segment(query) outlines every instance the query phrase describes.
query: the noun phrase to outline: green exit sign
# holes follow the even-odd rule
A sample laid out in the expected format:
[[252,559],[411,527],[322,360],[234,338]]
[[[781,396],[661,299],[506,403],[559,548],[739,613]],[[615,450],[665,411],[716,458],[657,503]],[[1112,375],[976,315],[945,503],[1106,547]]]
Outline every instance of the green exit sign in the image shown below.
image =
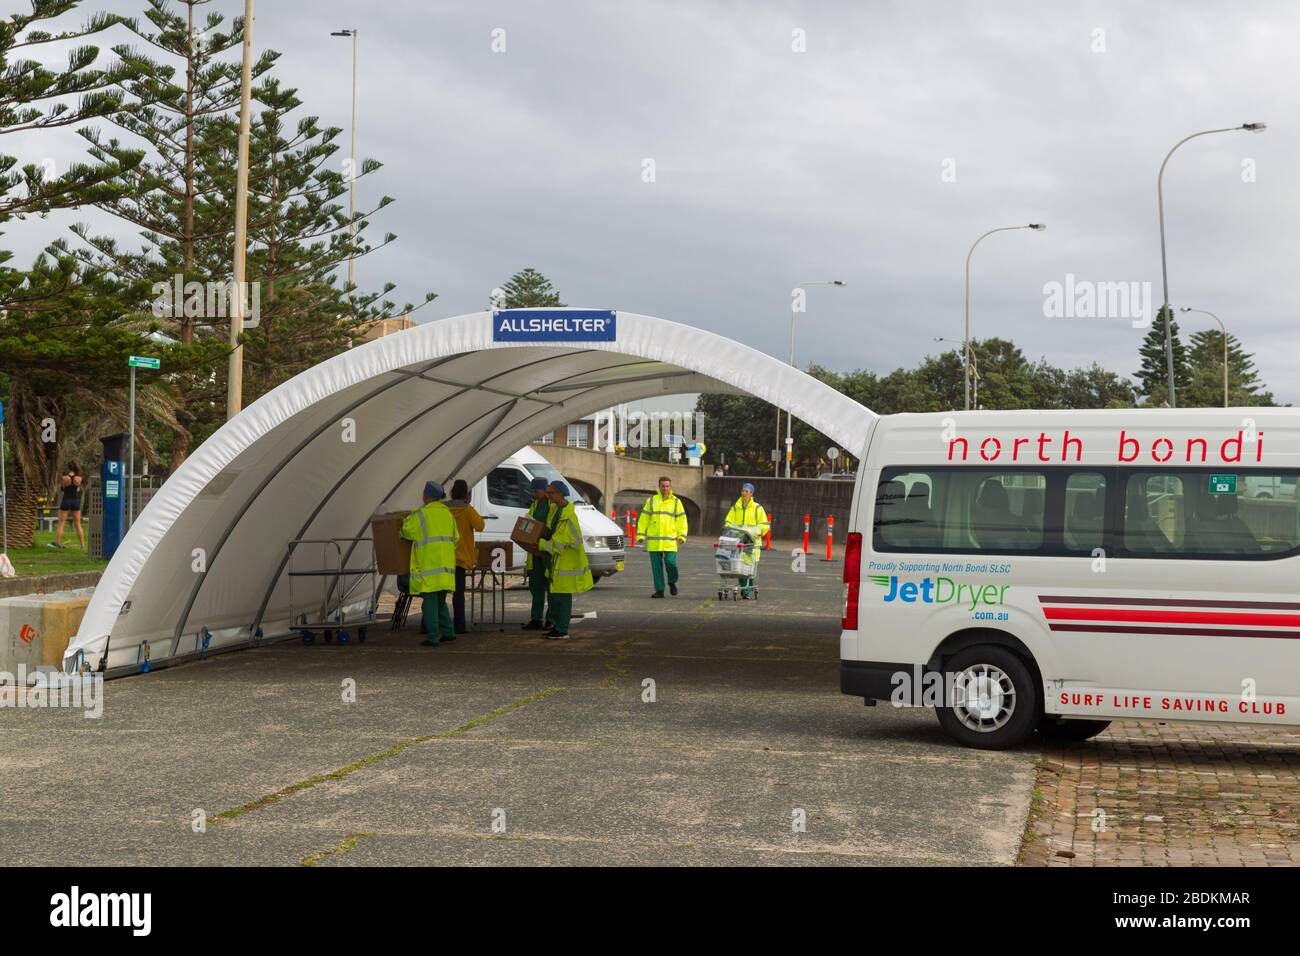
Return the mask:
[[156,370],[160,369],[160,359],[155,357],[149,357],[130,355],[128,365],[132,367]]
[[1222,495],[1227,494],[1232,495],[1236,495],[1237,475],[1211,475],[1209,479],[1209,494]]

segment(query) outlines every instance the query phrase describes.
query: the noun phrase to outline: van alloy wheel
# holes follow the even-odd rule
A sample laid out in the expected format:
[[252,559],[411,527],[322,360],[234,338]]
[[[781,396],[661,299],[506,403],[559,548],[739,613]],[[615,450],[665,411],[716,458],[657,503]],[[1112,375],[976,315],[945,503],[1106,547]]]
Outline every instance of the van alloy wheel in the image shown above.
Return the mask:
[[981,733],[996,731],[1006,725],[1015,713],[1016,703],[1016,692],[1013,680],[1002,670],[991,664],[980,663],[968,667],[956,675],[954,685],[955,699],[952,706],[953,713],[963,725],[971,730]]

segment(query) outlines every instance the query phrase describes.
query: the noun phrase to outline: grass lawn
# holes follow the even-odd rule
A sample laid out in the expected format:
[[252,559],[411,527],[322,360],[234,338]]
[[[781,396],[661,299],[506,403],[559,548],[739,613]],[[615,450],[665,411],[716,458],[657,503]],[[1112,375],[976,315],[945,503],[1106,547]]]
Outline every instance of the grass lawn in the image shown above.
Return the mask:
[[[69,524],[64,531],[63,548],[55,549],[47,546],[54,538],[54,533],[36,530],[35,547],[28,549],[11,548],[8,552],[19,577],[82,571],[101,570],[107,566],[108,561],[89,557],[79,545],[74,528]],[[88,523],[83,520],[83,527],[88,537]]]

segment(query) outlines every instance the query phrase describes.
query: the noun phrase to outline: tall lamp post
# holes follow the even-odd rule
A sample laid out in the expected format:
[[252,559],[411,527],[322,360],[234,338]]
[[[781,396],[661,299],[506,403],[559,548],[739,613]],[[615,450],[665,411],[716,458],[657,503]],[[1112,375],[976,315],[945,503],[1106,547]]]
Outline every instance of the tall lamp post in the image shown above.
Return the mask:
[[1167,153],[1159,169],[1157,185],[1163,292],[1163,300],[1161,313],[1164,317],[1164,333],[1167,364],[1169,407],[1177,407],[1171,329],[1172,322],[1169,313],[1169,293],[1167,271],[1166,244],[1163,197],[1163,175],[1166,167],[1174,152],[1185,143],[1192,139],[1206,135],[1236,131],[1261,132],[1267,128],[1265,123],[1246,123],[1235,127],[1207,130],[1191,134],[1178,141]]
[[965,322],[964,349],[965,409],[969,411],[972,406],[970,359],[971,354],[970,285],[970,269],[972,256],[976,248],[985,238],[999,232],[1026,229],[1041,231],[1046,230],[1046,225],[1041,223],[1031,223],[1025,225],[995,228],[979,236],[972,245],[966,258],[965,271]]
[[1179,310],[1185,313],[1194,312],[1210,316],[1220,327],[1223,340],[1223,399],[1225,408],[1229,407],[1228,338],[1226,328],[1220,318],[1210,311],[1188,307],[1183,307]]
[[[349,203],[350,245],[355,243],[355,184],[357,176],[356,136],[357,80],[357,28],[352,28],[332,32],[330,36],[350,37],[352,41],[352,82],[350,180]],[[351,297],[355,288],[355,256],[350,254],[348,262],[348,274],[349,296]]]
[[237,175],[235,194],[235,241],[233,261],[228,377],[227,418],[232,419],[242,409],[242,347],[240,342],[243,326],[245,302],[245,270],[247,243],[247,212],[249,148],[251,117],[251,78],[253,55],[252,43],[254,16],[254,0],[245,0],[245,14],[243,26],[243,39]]
[[[792,432],[792,413],[787,412],[786,452],[785,461],[785,478],[791,477],[791,467],[793,443]],[[791,302],[789,348],[789,362],[790,366],[795,366],[795,300],[792,295]],[[802,289],[808,286],[826,286],[845,287],[847,282],[838,280],[822,280],[805,283],[799,283],[795,288]],[[776,437],[779,455],[780,435],[780,408],[776,413]],[[774,477],[779,477],[779,463],[774,462]]]

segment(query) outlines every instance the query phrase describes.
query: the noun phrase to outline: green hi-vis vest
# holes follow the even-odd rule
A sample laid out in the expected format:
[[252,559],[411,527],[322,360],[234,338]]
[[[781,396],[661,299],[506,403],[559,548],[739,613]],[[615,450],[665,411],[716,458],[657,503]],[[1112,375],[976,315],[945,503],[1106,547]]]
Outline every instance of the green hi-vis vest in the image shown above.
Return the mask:
[[638,538],[645,541],[647,551],[678,551],[678,538],[686,538],[688,531],[687,516],[680,500],[672,493],[666,500],[657,493],[648,498],[638,518],[637,527]]
[[558,512],[553,512],[551,521],[552,535],[541,542],[542,548],[552,556],[548,574],[551,593],[580,593],[591,589],[594,585],[575,508],[571,502],[566,502]]
[[[529,510],[529,516],[539,521],[546,522],[548,518],[550,506],[550,502],[545,498],[539,501],[535,501]],[[534,557],[530,552],[526,552],[527,554],[525,569],[531,571],[534,567]]]
[[424,505],[405,519],[400,532],[402,538],[412,541],[408,590],[412,594],[455,590],[456,546],[460,536],[454,518],[449,508],[439,500]]

